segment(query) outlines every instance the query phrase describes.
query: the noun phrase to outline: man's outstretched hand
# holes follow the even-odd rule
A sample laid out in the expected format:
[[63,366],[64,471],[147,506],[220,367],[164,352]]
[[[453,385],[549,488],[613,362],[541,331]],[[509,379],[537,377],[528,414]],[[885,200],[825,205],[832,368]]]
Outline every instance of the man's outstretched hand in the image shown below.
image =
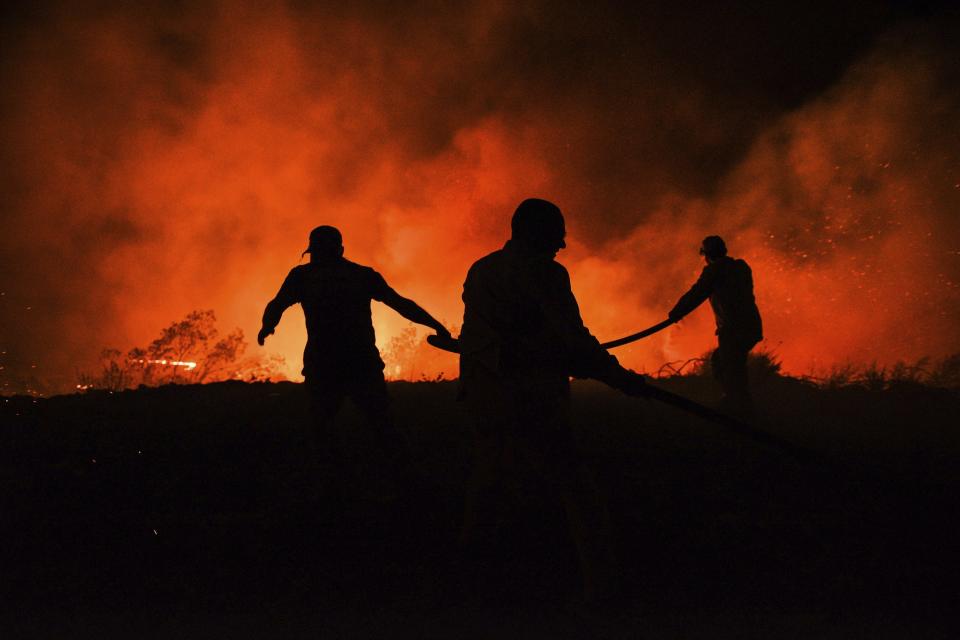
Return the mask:
[[650,394],[650,388],[646,381],[646,376],[625,368],[620,370],[613,380],[610,381],[610,385],[625,394],[634,397],[648,397]]
[[453,338],[450,332],[444,326],[435,327],[436,335],[427,336],[427,342],[432,346],[439,349],[453,353],[459,353],[459,343],[457,339]]
[[273,334],[275,332],[271,329],[269,330],[264,327],[259,332],[257,338],[257,342],[259,346],[264,346],[265,341],[266,337]]

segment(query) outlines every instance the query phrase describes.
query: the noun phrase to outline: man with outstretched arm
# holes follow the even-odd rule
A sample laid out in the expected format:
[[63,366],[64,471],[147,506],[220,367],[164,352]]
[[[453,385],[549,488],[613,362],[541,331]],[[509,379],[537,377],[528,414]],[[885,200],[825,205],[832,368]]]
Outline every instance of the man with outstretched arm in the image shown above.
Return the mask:
[[310,263],[292,268],[276,296],[267,304],[257,340],[260,345],[273,333],[285,310],[296,303],[301,304],[305,317],[308,337],[303,357],[305,384],[310,396],[313,432],[311,443],[316,455],[331,461],[336,461],[335,440],[329,425],[347,396],[351,398],[369,425],[378,432],[385,454],[397,463],[405,451],[404,440],[393,424],[383,372],[384,364],[376,346],[371,314],[371,300],[382,302],[410,321],[432,328],[441,336],[449,337],[449,332],[442,324],[413,301],[397,294],[376,270],[345,260],[341,233],[333,226],[319,226],[311,231],[306,252],[310,254]]
[[711,356],[711,368],[724,393],[720,408],[730,413],[746,418],[752,417],[753,407],[748,385],[747,358],[749,351],[763,338],[761,317],[754,298],[752,272],[746,261],[728,256],[726,244],[720,236],[709,236],[703,239],[700,251],[706,262],[699,278],[678,301],[669,313],[669,319],[676,322],[691,312],[709,298],[715,316],[718,346]]
[[568,415],[571,376],[597,379],[632,395],[645,395],[644,377],[620,366],[616,358],[605,351],[583,324],[566,269],[554,260],[558,251],[566,246],[564,217],[557,205],[539,198],[522,201],[511,219],[512,237],[503,248],[478,260],[468,271],[463,292],[465,309],[460,341],[460,393],[472,416],[475,435],[473,471],[468,484],[461,543],[470,547],[480,542],[499,519],[492,515],[503,508],[523,479],[536,478],[564,507],[570,532],[577,549],[587,598],[602,598],[613,591],[617,574],[607,513],[595,483],[578,452]]

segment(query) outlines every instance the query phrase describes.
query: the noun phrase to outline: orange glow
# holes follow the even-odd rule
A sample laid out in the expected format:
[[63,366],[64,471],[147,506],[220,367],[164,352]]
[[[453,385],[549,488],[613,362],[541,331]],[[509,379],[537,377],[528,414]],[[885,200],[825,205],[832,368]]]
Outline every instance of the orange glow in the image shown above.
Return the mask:
[[[131,18],[60,23],[83,60],[83,94],[60,75],[62,49],[38,47],[25,64],[20,108],[6,125],[30,186],[21,233],[30,238],[45,288],[59,287],[63,256],[79,250],[90,259],[82,294],[58,294],[18,312],[25,325],[43,313],[36,340],[44,344],[47,369],[72,374],[76,360],[93,362],[101,347],[144,345],[171,321],[195,309],[215,309],[222,325],[256,336],[263,308],[301,254],[311,227],[331,223],[342,230],[348,258],[378,269],[392,286],[452,327],[462,322],[461,284],[471,263],[507,240],[511,211],[526,196],[555,200],[568,216],[569,246],[558,258],[569,269],[585,322],[603,342],[658,323],[700,272],[699,241],[715,233],[752,266],[768,347],[776,351],[789,373],[810,373],[845,361],[888,363],[960,352],[960,136],[954,111],[936,111],[944,96],[934,62],[917,55],[877,52],[859,61],[825,94],[787,113],[753,140],[707,196],[665,183],[656,199],[643,199],[650,190],[627,175],[614,187],[596,186],[578,162],[579,145],[600,147],[598,130],[656,123],[656,113],[632,112],[608,123],[587,109],[535,104],[520,116],[496,105],[447,127],[463,97],[441,102],[429,114],[448,128],[420,123],[418,105],[461,72],[461,61],[438,41],[419,33],[416,57],[361,20],[333,17],[314,43],[284,8],[218,13],[201,70],[188,71],[160,61],[145,45],[144,26]],[[667,362],[696,357],[714,345],[713,320],[706,305],[677,326],[615,352],[625,365],[651,373]],[[301,311],[290,309],[265,348],[286,358],[290,379],[298,379],[305,332]],[[425,349],[415,364],[387,361],[387,375],[412,378],[458,375],[455,356]],[[379,346],[384,353],[408,324],[390,310],[373,305]],[[500,16],[493,8],[477,12],[457,42],[482,43]],[[405,74],[407,92],[386,92],[380,87],[390,73]],[[645,149],[609,150],[611,167]],[[114,111],[108,96],[133,94]],[[623,204],[617,211],[600,208],[612,200]],[[192,369],[195,362],[165,363]]]

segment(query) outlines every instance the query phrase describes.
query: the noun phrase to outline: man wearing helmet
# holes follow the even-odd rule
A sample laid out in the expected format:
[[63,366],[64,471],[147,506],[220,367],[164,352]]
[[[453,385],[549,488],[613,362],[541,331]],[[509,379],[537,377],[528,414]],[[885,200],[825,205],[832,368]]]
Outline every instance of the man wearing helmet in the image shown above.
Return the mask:
[[700,252],[707,262],[698,280],[678,301],[669,313],[670,320],[678,321],[708,299],[715,314],[718,347],[711,355],[711,368],[724,393],[722,404],[729,411],[748,416],[752,413],[752,403],[748,387],[747,368],[747,354],[763,338],[761,317],[754,298],[752,273],[745,260],[728,257],[726,243],[718,236],[708,236],[703,240]]
[[521,479],[533,477],[563,503],[572,537],[578,549],[586,596],[599,597],[610,590],[615,572],[606,514],[595,485],[579,456],[568,416],[571,377],[595,378],[632,395],[644,395],[644,377],[622,367],[600,344],[583,324],[566,269],[553,259],[565,245],[564,217],[557,206],[545,200],[529,199],[522,202],[512,217],[512,237],[503,248],[478,260],[468,271],[463,292],[465,309],[460,341],[460,393],[474,419],[475,443],[474,467],[468,486],[461,543],[471,546],[496,519],[488,516],[503,506],[496,504],[515,491]]
[[343,258],[344,249],[340,232],[332,226],[321,226],[311,230],[308,247],[303,253],[310,253],[310,263],[292,268],[276,296],[266,306],[257,340],[260,345],[273,333],[285,310],[296,303],[302,304],[308,336],[303,358],[303,374],[310,395],[315,437],[311,441],[321,455],[331,457],[333,447],[328,425],[338,411],[345,397],[350,397],[367,420],[393,447],[386,447],[388,454],[399,455],[397,444],[402,442],[390,418],[389,401],[383,374],[384,365],[376,346],[370,306],[371,300],[382,302],[410,321],[432,328],[441,336],[449,337],[449,333],[443,325],[414,302],[401,296],[389,286],[381,275],[372,268],[357,264]]

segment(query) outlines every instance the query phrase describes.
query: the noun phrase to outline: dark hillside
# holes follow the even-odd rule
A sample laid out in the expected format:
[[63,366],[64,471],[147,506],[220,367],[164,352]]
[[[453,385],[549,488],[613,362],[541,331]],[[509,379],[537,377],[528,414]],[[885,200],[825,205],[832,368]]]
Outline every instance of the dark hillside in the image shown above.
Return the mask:
[[[306,411],[298,385],[225,383],[34,399],[4,398],[0,412],[0,487],[2,562],[0,637],[697,637],[947,637],[960,593],[960,548],[952,524],[960,506],[960,399],[955,393],[908,384],[878,392],[859,388],[821,389],[799,381],[770,376],[757,389],[763,428],[817,452],[824,462],[806,465],[670,408],[630,399],[591,383],[575,383],[574,413],[584,448],[610,501],[625,578],[625,597],[600,609],[577,605],[578,576],[560,511],[531,487],[495,546],[465,557],[454,545],[470,448],[453,382],[391,384],[398,422],[409,432],[413,453],[410,477],[395,501],[384,498],[370,444],[350,407],[339,419],[357,473],[326,483],[307,462],[300,430]],[[686,377],[659,381],[663,387],[695,399],[710,397],[704,378]]]

